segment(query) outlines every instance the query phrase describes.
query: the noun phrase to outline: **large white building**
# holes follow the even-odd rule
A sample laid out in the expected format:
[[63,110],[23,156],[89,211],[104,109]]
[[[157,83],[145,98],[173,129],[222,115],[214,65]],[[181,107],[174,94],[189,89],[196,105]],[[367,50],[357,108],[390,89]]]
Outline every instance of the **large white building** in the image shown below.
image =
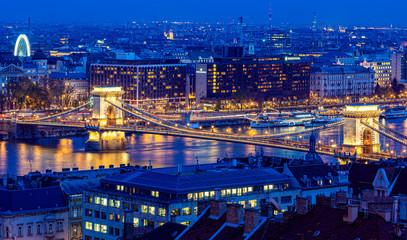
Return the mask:
[[333,99],[334,98],[359,97],[369,96],[374,94],[375,84],[375,73],[372,69],[359,66],[331,66],[327,67],[319,67],[311,69],[310,82],[310,93],[311,98],[322,100],[322,99],[327,98]]

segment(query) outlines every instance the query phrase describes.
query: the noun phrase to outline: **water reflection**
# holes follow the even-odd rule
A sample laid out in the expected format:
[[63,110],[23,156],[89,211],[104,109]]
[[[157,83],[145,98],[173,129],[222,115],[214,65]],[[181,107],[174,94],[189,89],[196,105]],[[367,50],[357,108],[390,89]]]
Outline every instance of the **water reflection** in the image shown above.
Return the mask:
[[[129,146],[127,151],[95,153],[84,152],[86,137],[79,137],[56,139],[41,139],[33,141],[15,142],[8,142],[0,141],[0,173],[23,174],[33,170],[44,171],[49,168],[59,172],[62,168],[69,168],[90,169],[93,165],[96,169],[101,165],[112,165],[119,166],[120,164],[145,165],[151,160],[154,167],[175,166],[179,163],[186,164],[196,164],[196,157],[201,164],[216,162],[216,158],[246,156],[250,153],[254,154],[262,150],[254,146],[232,143],[160,135],[140,134],[133,134],[127,138]],[[218,132],[242,134],[253,134],[257,135],[269,133],[282,133],[306,129],[302,127],[279,128],[261,129],[252,129],[246,125],[245,126],[212,128],[214,132]],[[317,140],[324,144],[343,144],[343,126],[338,126],[320,133],[316,133]],[[265,155],[275,155],[287,157],[302,157],[303,153],[279,149],[263,148]],[[407,135],[407,121],[399,119],[385,121],[381,120],[385,124],[399,132]],[[382,147],[388,145],[388,149],[402,153],[406,148],[394,143],[385,137],[381,137]],[[301,136],[292,136],[289,140],[302,141],[309,141],[310,134],[305,134]],[[335,161],[330,157],[323,157],[324,161]],[[207,131],[213,131],[209,127]]]

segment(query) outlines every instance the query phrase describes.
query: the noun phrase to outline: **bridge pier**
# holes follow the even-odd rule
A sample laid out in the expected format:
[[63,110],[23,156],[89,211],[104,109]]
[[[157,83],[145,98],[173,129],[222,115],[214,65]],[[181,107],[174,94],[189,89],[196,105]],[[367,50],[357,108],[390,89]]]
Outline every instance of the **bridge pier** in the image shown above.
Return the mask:
[[85,146],[86,151],[98,151],[119,150],[123,150],[127,149],[127,141],[125,137],[125,133],[121,131],[89,131],[89,139],[86,141]]
[[111,125],[118,126],[123,126],[123,114],[120,109],[116,108],[108,102],[111,102],[121,107],[121,99],[123,92],[121,87],[95,87],[91,93],[93,97],[93,110],[92,117],[94,126],[88,127],[89,131],[89,138],[85,145],[85,151],[98,151],[119,150],[123,150],[127,149],[127,141],[125,137],[125,133],[122,131],[101,130],[101,128]]

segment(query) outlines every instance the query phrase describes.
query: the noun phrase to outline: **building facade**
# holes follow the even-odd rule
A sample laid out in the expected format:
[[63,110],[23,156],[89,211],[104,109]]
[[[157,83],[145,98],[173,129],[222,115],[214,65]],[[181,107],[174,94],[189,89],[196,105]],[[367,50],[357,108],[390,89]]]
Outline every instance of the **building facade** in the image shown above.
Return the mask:
[[122,86],[124,91],[123,100],[131,104],[145,104],[156,103],[179,102],[177,103],[185,102],[185,97],[189,95],[189,88],[187,85],[187,66],[184,64],[163,64],[141,65],[113,64],[91,64],[90,88],[98,86]]
[[75,100],[80,102],[83,101],[87,101],[89,98],[90,89],[89,88],[89,81],[87,76],[83,73],[74,73],[52,72],[49,77],[51,81],[55,81],[56,85],[62,87],[67,87],[71,89],[72,93],[71,101]]
[[321,101],[325,98],[335,99],[336,98],[343,98],[350,97],[348,98],[370,96],[374,94],[375,84],[375,73],[372,69],[359,66],[331,66],[327,67],[316,67],[311,70],[310,93],[311,98]]
[[216,58],[214,63],[202,64],[197,64],[196,79],[196,92],[197,96],[212,98],[229,98],[239,91],[248,91],[254,94],[259,94],[263,95],[271,100],[279,100],[304,99],[308,98],[309,92],[310,62],[303,61],[298,57],[271,57],[267,58]]
[[386,87],[389,86],[392,82],[392,62],[391,57],[387,54],[383,54],[385,55],[377,55],[365,57],[363,62],[359,64],[366,68],[371,68],[375,73],[375,84],[379,83],[378,84],[382,87]]
[[11,199],[14,201],[2,201],[0,204],[0,239],[8,240],[15,239],[41,240],[44,239],[68,239],[68,209],[60,188],[57,186],[44,188],[21,190],[17,191],[4,189],[0,191],[1,199]]
[[101,180],[101,189],[84,190],[84,200],[83,204],[84,212],[83,220],[84,232],[84,239],[88,240],[103,239],[112,240],[124,234],[124,226],[130,217],[135,227],[154,228],[170,221],[187,225],[196,219],[198,210],[198,201],[207,201],[218,198],[231,202],[237,202],[245,207],[257,207],[268,198],[273,198],[281,211],[287,210],[293,203],[295,196],[299,193],[299,189],[291,187],[289,178],[272,169],[263,169],[212,171],[198,171],[194,173],[167,174],[148,171],[138,171],[127,174],[105,178]]

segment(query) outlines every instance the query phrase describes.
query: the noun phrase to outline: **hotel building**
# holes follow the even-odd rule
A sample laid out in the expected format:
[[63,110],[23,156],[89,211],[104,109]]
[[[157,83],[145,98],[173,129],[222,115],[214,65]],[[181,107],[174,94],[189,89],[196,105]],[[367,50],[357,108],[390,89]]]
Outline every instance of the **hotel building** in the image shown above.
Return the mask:
[[310,62],[304,61],[297,57],[276,57],[260,58],[245,57],[241,58],[216,58],[214,63],[197,64],[196,69],[196,92],[197,98],[228,98],[232,97],[234,93],[244,90],[257,94],[262,94],[267,98],[271,100],[281,100],[304,99],[308,98],[309,94]]
[[129,64],[116,63],[114,64],[91,64],[90,87],[92,88],[98,86],[120,86],[124,89],[123,100],[131,104],[142,104],[163,103],[172,102],[181,103],[185,102],[185,96],[189,96],[189,84],[187,80],[187,64]]

